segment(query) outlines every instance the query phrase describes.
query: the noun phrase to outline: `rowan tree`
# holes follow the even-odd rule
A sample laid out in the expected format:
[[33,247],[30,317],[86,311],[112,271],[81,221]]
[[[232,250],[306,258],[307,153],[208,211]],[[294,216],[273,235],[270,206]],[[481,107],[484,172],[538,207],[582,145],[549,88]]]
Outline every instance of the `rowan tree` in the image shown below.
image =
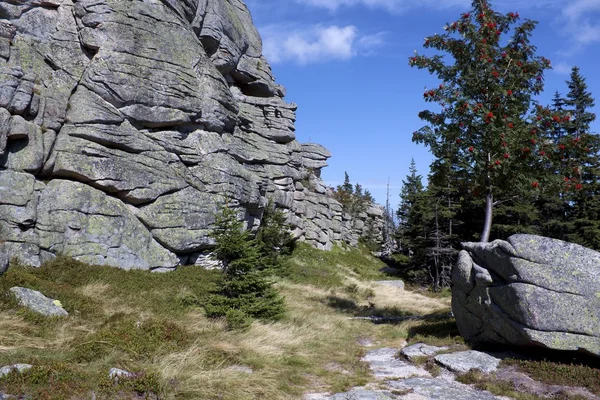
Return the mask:
[[471,11],[461,15],[459,19],[445,25],[445,34],[426,37],[424,47],[435,51],[431,56],[416,54],[408,59],[411,66],[426,70],[441,79],[438,87],[425,90],[423,95],[426,102],[437,103],[442,107],[438,111],[424,110],[418,116],[429,124],[413,134],[413,141],[424,144],[430,148],[438,163],[449,163],[469,176],[470,195],[485,198],[485,218],[480,241],[489,241],[494,206],[515,199],[532,190],[549,190],[557,186],[556,173],[569,179],[569,184],[578,187],[580,170],[571,164],[573,159],[565,156],[565,152],[582,146],[581,140],[568,134],[554,142],[547,134],[571,119],[566,112],[551,112],[550,108],[538,105],[534,98],[543,90],[545,70],[551,68],[550,60],[536,55],[536,47],[529,41],[537,22],[526,19],[522,20],[518,13],[501,14],[493,10],[488,0],[473,0]]

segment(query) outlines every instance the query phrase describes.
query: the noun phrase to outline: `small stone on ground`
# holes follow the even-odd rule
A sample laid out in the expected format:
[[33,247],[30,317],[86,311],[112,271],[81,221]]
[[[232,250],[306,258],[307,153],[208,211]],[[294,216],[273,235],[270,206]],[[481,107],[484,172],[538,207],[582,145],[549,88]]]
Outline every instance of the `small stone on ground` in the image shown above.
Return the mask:
[[401,352],[407,359],[412,361],[416,358],[421,357],[427,357],[435,355],[442,351],[448,350],[448,347],[440,347],[432,346],[422,343],[419,343],[402,348]]
[[14,295],[22,306],[26,307],[33,311],[43,315],[51,317],[58,316],[69,316],[68,312],[62,307],[59,301],[47,297],[37,291],[21,287],[14,287],[8,290]]
[[439,355],[435,357],[436,361],[452,371],[460,373],[465,373],[472,369],[478,370],[484,373],[490,373],[496,371],[501,360],[488,354],[478,351],[470,350],[455,353]]
[[20,373],[24,372],[32,368],[32,365],[28,364],[12,364],[14,365],[9,365],[1,367],[0,370],[0,378],[14,371],[18,371]]
[[111,368],[108,375],[110,380],[128,379],[132,378],[136,375],[135,374],[121,369],[115,368]]

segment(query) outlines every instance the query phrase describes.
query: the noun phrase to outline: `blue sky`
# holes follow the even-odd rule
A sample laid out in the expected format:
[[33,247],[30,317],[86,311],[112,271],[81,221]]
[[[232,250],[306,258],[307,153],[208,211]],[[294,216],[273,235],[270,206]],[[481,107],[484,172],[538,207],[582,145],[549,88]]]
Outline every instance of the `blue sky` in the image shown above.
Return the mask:
[[[298,141],[321,143],[334,154],[323,174],[323,179],[332,186],[339,184],[347,170],[351,179],[369,189],[379,203],[385,204],[388,177],[391,185],[391,205],[395,208],[399,201],[398,193],[413,157],[422,176],[427,176],[432,158],[424,146],[411,143],[412,133],[424,125],[417,116],[418,112],[429,107],[422,99],[423,89],[440,83],[426,72],[408,67],[408,59],[416,49],[422,52],[423,37],[443,32],[443,26],[471,8],[470,0],[246,0],[263,40],[264,53],[271,65],[278,82],[287,88],[286,101],[299,104],[296,124]],[[566,95],[566,83],[572,65],[579,66],[590,90],[600,106],[600,78],[597,70],[600,65],[600,0],[492,0],[493,9],[503,12],[517,11],[523,17],[540,22],[531,42],[539,48],[537,54],[549,58],[555,68],[546,73],[543,100],[547,104],[556,90]],[[599,132],[600,125],[596,122],[592,127],[594,132]]]

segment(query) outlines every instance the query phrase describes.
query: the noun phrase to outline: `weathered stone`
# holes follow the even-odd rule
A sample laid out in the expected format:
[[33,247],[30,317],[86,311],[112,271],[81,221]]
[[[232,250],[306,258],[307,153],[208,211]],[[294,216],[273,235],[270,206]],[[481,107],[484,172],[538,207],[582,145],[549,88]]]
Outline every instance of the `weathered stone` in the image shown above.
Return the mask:
[[404,380],[393,381],[389,383],[392,390],[403,391],[410,391],[411,396],[418,395],[424,397],[412,397],[418,399],[453,400],[500,400],[501,398],[495,396],[489,392],[479,390],[472,388],[467,385],[456,382],[433,378],[420,378],[417,377]]
[[218,197],[214,194],[201,192],[190,187],[169,195],[162,196],[150,205],[142,207],[136,212],[137,217],[149,228],[154,238],[168,249],[176,253],[187,253],[205,249],[214,246],[214,240],[209,235],[210,231],[206,228],[211,226],[218,211]]
[[600,356],[600,253],[575,244],[532,235],[513,235],[506,242],[498,240],[491,243],[464,243],[453,273],[453,292],[452,307],[461,334],[468,340],[476,343],[487,342],[527,346],[540,346],[560,350],[580,350]]
[[447,354],[442,354],[435,357],[436,361],[452,371],[460,373],[465,373],[472,369],[480,371],[484,373],[490,373],[496,371],[501,360],[488,354],[477,351],[471,350],[469,351],[465,351]]
[[9,258],[8,251],[7,247],[3,244],[1,245],[0,246],[0,275],[1,275],[6,272],[9,266],[10,259]]
[[26,371],[32,368],[33,366],[29,364],[12,364],[14,365],[9,365],[1,367],[0,370],[0,378],[11,373],[17,371],[15,372],[21,373]]
[[405,347],[401,350],[401,354],[407,358],[408,360],[413,361],[417,358],[422,357],[428,357],[433,356],[440,352],[448,349],[448,347],[442,347],[432,346],[422,343],[419,343]]
[[304,400],[391,400],[396,398],[392,392],[388,390],[372,390],[360,388],[356,388],[344,393],[339,393],[332,395],[326,395],[318,394],[308,395],[304,397]]
[[80,183],[56,179],[50,182],[42,192],[37,210],[36,230],[38,231],[40,247],[54,253],[59,253],[93,264],[118,266],[124,269],[141,269],[172,268],[179,264],[176,256],[158,244],[143,225],[124,204],[100,191]]
[[106,101],[99,96],[82,85],[79,85],[69,102],[70,106],[65,119],[70,123],[75,124],[121,124],[124,120],[122,115],[116,107]]
[[383,348],[370,351],[361,359],[364,362],[368,363],[373,374],[376,378],[388,380],[402,378],[407,378],[413,376],[423,376],[428,377],[431,375],[425,369],[418,367],[403,360],[397,359],[398,350],[391,348]]
[[135,377],[135,374],[131,372],[124,370],[116,368],[112,368],[109,370],[108,377],[109,379],[114,381],[117,382],[120,380],[126,379],[130,379]]
[[198,254],[214,245],[209,235],[217,205],[227,201],[237,209],[247,228],[256,233],[268,200],[283,209],[291,222],[294,236],[326,251],[341,242],[355,245],[367,226],[379,227],[375,211],[361,219],[358,230],[319,176],[331,154],[319,144],[299,144],[295,139],[296,105],[284,101],[285,89],[277,84],[262,53],[262,44],[247,7],[239,0],[180,0],[133,2],[111,0],[0,2],[0,57],[0,128],[0,183],[11,196],[0,195],[0,241],[5,243],[7,256],[37,267],[60,252],[93,263],[165,271],[172,269],[181,261],[205,263]]
[[21,287],[14,287],[9,290],[17,299],[20,305],[26,307],[35,312],[50,317],[60,317],[69,315],[67,311],[63,309],[60,301],[49,298],[37,291]]

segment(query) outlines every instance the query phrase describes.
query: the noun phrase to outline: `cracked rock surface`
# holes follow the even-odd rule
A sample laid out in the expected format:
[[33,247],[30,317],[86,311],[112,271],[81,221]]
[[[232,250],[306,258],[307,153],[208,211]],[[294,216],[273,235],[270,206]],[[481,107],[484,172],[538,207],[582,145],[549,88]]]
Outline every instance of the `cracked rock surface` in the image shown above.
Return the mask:
[[[367,363],[377,381],[366,386],[354,388],[344,393],[328,394],[308,394],[304,396],[304,400],[385,400],[389,399],[416,400],[506,400],[506,398],[496,396],[487,391],[480,390],[456,381],[453,373],[448,370],[443,370],[439,375],[434,377],[423,368],[416,365],[406,356],[407,360],[398,357],[400,349],[388,348],[370,350],[361,360]],[[423,356],[427,353],[434,354],[448,348],[429,346],[420,343],[412,346],[406,347],[407,351],[402,353],[413,354],[419,349],[423,350]],[[474,357],[479,359],[488,355],[475,351],[471,351],[465,356]]]
[[319,177],[331,154],[319,144],[299,144],[295,138],[295,104],[284,101],[285,89],[276,82],[262,53],[262,43],[246,5],[239,0],[26,0],[0,2],[0,274],[6,269],[7,261],[15,257],[34,267],[60,253],[88,262],[121,267],[164,271],[197,258],[213,245],[208,235],[216,212],[226,199],[251,230],[258,229],[268,199],[285,211],[295,237],[321,249],[331,249],[336,242],[356,245],[359,236],[368,232],[380,238],[383,225],[382,208],[375,206],[354,218],[346,214]]
[[600,357],[600,253],[572,243],[533,235],[513,235],[506,241],[497,240],[490,243],[464,243],[453,273],[452,307],[461,335],[473,343],[499,343],[523,346],[539,346],[556,350],[581,351]]

